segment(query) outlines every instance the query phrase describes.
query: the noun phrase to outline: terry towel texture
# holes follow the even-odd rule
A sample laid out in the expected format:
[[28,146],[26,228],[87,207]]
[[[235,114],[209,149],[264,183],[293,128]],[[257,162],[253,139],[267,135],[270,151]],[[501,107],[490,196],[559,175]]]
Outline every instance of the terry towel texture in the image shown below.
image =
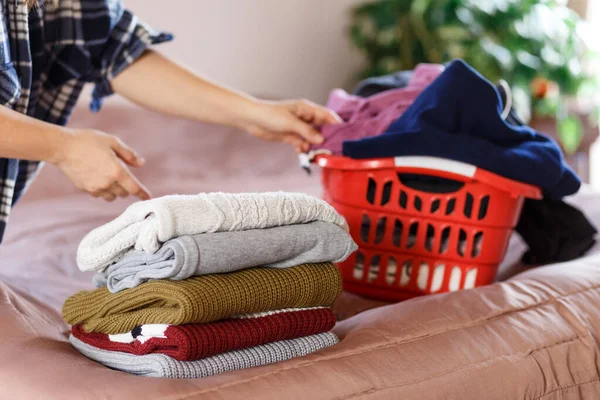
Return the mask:
[[66,300],[62,311],[65,322],[71,325],[82,324],[86,332],[120,333],[127,332],[140,325],[153,323],[180,325],[190,323],[206,323],[242,314],[289,308],[300,308],[320,306],[330,306],[341,292],[342,286],[341,276],[337,268],[331,263],[303,265],[286,269],[256,268],[225,274],[217,274],[191,278],[181,281],[158,280],[149,282],[134,288],[114,294],[110,293],[107,288],[79,292]]
[[81,271],[102,270],[134,248],[151,253],[156,252],[164,242],[179,236],[192,235],[213,232],[238,231],[265,228],[318,221],[333,223],[348,231],[347,223],[331,206],[321,199],[298,193],[272,192],[274,193],[243,193],[239,194],[219,193],[203,193],[196,195],[173,195],[136,203],[127,208],[125,212],[112,221],[91,231],[80,243],[77,253],[77,263]]
[[158,324],[142,325],[125,334],[109,335],[101,333],[87,333],[79,325],[72,328],[72,335],[86,343],[100,349],[139,355],[154,354],[164,354],[180,361],[192,361],[234,350],[246,348],[268,343],[326,332],[332,329],[337,321],[330,308],[321,307],[310,309],[289,309],[249,315],[205,324],[170,325]]
[[220,373],[270,364],[303,356],[334,345],[338,342],[338,338],[332,333],[322,333],[315,335],[276,342],[220,354],[197,361],[179,361],[165,355],[157,354],[138,356],[125,353],[98,349],[83,342],[71,335],[69,339],[72,345],[85,356],[108,367],[133,374],[154,377],[189,379],[206,377]]
[[248,268],[260,266],[275,268],[287,268],[301,264],[327,262],[341,262],[358,248],[347,231],[334,224],[325,222],[314,222],[263,229],[234,232],[222,232],[178,237],[167,242],[153,255],[139,250],[128,254],[105,270],[96,274],[93,280],[97,287],[107,286],[110,292],[114,293],[124,289],[135,287],[149,280],[165,279],[182,280],[190,277],[218,273],[226,273]]

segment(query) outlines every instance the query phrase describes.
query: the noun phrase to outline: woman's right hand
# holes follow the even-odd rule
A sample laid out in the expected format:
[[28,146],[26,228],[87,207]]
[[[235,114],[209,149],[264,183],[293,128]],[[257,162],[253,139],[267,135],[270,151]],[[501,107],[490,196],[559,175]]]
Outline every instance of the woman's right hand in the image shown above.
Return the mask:
[[53,162],[74,184],[79,189],[89,193],[95,197],[101,197],[108,201],[112,201],[117,197],[125,197],[133,195],[143,200],[148,200],[151,196],[149,192],[130,171],[128,166],[140,167],[144,165],[145,161],[117,137],[96,130],[74,130],[67,135],[64,145],[60,147],[60,152]]

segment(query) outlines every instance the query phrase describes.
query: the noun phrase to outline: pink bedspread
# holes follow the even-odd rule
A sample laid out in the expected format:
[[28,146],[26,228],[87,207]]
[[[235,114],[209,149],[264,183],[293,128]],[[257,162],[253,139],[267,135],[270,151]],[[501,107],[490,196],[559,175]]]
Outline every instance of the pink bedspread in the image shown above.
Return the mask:
[[[232,398],[289,399],[338,399],[361,398],[386,399],[600,399],[600,307],[600,256],[596,248],[590,256],[570,263],[534,269],[505,282],[473,290],[423,298],[377,308],[382,304],[345,293],[334,309],[341,320],[335,330],[342,340],[339,345],[303,358],[272,365],[195,380],[172,380],[138,377],[107,369],[77,353],[66,341],[67,328],[57,313],[66,297],[78,290],[91,287],[90,274],[79,272],[74,262],[77,243],[88,230],[117,216],[129,202],[120,200],[110,205],[77,192],[57,170],[48,166],[12,215],[6,239],[0,250],[0,399],[213,399]],[[259,191],[276,190],[301,191],[319,195],[319,176],[308,177],[297,167],[295,154],[283,145],[261,142],[232,131],[163,118],[133,109],[108,108],[95,117],[84,112],[76,116],[74,123],[117,133],[146,157],[148,166],[137,174],[156,195],[210,191]],[[515,237],[499,277],[503,280],[525,268],[515,263],[524,247]],[[575,198],[598,225],[600,218],[599,196],[592,193]]]

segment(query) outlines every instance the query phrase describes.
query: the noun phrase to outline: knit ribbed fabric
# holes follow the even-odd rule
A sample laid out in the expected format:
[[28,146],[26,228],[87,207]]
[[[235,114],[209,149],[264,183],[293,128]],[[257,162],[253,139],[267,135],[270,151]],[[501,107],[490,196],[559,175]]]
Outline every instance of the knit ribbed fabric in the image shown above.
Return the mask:
[[124,213],[112,221],[95,229],[85,236],[78,247],[77,258],[78,267],[83,271],[102,270],[134,248],[150,253],[157,251],[163,243],[175,237],[213,232],[239,231],[253,229],[258,229],[319,221],[333,223],[348,231],[348,224],[326,201],[305,194],[276,192],[274,193],[203,193],[196,195],[172,195],[135,203],[127,208]]
[[330,263],[307,264],[285,269],[255,268],[227,274],[219,274],[196,277],[181,281],[158,280],[146,283],[134,288],[112,294],[105,288],[80,292],[68,298],[63,307],[63,318],[68,324],[75,325],[82,324],[86,332],[120,333],[129,331],[139,325],[157,323],[179,325],[191,323],[206,323],[245,313],[251,313],[288,308],[300,308],[320,306],[330,306],[341,292],[342,286],[341,277],[336,267]]
[[336,319],[330,308],[316,308],[314,309],[289,309],[266,315],[256,314],[245,318],[229,319],[206,324],[168,325],[143,325],[126,334],[120,335],[109,335],[101,333],[86,333],[80,325],[73,326],[72,331],[73,336],[90,345],[103,350],[116,351],[138,355],[155,354],[164,354],[181,361],[192,361],[222,353],[287,339],[291,339],[326,332],[334,327]]
[[143,251],[134,251],[126,255],[103,271],[97,273],[93,280],[96,287],[106,286],[113,293],[129,288],[135,287],[147,281],[161,279],[182,280],[191,277],[219,273],[227,273],[254,267],[287,268],[306,263],[333,262],[342,262],[353,253],[357,248],[349,233],[332,223],[320,222],[289,225],[279,227],[230,232],[207,233],[190,236],[181,236],[164,243],[157,252],[150,254]]
[[165,355],[157,354],[138,356],[125,353],[98,349],[83,342],[71,335],[69,339],[72,345],[85,356],[106,366],[121,371],[144,376],[185,379],[202,378],[226,372],[270,364],[303,356],[334,345],[338,342],[338,338],[330,332],[300,338],[276,342],[220,354],[197,361],[179,361]]

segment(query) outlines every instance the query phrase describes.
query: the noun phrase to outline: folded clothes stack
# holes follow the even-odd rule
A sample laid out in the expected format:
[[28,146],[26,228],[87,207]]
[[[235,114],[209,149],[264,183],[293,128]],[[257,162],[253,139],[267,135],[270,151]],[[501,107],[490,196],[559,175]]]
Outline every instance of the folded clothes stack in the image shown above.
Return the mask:
[[65,300],[62,317],[73,327],[70,342],[82,354],[108,367],[139,375],[176,378],[200,378],[223,372],[263,365],[302,356],[335,344],[338,339],[331,331],[336,321],[330,307],[341,292],[341,277],[333,263],[346,259],[356,248],[344,219],[323,201],[306,195],[286,193],[240,194],[211,193],[188,196],[170,196],[137,203],[129,207],[121,216],[89,233],[80,244],[77,257],[80,269],[98,271],[93,280],[98,289],[80,292]]

